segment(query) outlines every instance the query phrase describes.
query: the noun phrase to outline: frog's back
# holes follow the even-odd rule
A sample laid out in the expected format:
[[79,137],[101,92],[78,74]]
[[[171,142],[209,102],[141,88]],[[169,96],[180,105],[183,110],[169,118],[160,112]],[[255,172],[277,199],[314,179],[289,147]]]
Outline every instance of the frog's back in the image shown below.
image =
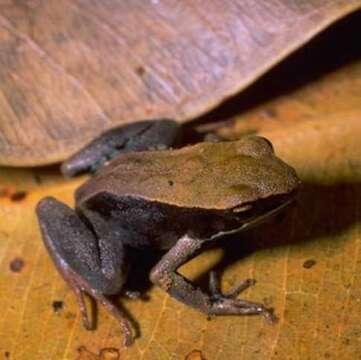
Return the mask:
[[248,137],[237,141],[213,143],[203,143],[174,150],[135,152],[120,156],[102,169],[91,179],[78,189],[76,196],[77,202],[83,202],[102,192],[110,193],[118,197],[129,196],[164,203],[181,207],[211,209],[229,209],[254,200],[289,193],[297,187],[299,181],[293,169],[276,157],[268,141],[259,137]]

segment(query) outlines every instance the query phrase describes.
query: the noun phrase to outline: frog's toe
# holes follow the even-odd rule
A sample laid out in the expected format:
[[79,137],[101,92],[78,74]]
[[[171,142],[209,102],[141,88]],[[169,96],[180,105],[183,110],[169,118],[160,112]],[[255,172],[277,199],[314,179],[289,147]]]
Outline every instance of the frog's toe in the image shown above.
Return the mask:
[[211,308],[211,314],[218,315],[261,315],[265,317],[266,321],[270,323],[274,323],[277,321],[277,317],[273,313],[273,309],[268,309],[262,304],[241,299],[233,299],[225,297],[221,297],[213,301]]
[[218,275],[215,271],[211,271],[209,281],[209,290],[211,294],[211,301],[212,301],[210,313],[216,315],[263,315],[268,323],[274,323],[278,320],[273,313],[273,309],[268,309],[262,304],[236,298],[240,293],[257,282],[253,279],[247,279],[237,284],[225,293],[220,290],[220,283]]
[[247,279],[243,281],[238,282],[238,283],[226,292],[222,292],[220,289],[220,280],[218,275],[216,271],[211,271],[209,275],[209,290],[211,294],[212,298],[234,298],[251,286],[255,285],[257,280],[253,279]]
[[224,296],[230,298],[234,298],[240,294],[248,288],[256,284],[256,280],[254,279],[246,279],[246,280],[238,282],[238,283],[226,292],[225,291]]

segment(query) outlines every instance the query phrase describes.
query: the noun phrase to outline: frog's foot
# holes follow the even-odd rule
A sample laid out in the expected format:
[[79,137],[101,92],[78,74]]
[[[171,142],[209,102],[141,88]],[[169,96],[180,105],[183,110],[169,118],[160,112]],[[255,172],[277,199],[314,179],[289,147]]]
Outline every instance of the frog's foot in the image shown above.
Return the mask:
[[195,286],[177,271],[179,267],[192,258],[198,253],[204,241],[184,235],[163,257],[150,273],[150,280],[155,284],[159,286],[173,297],[186,304],[193,307],[206,314],[211,315],[263,315],[269,322],[273,323],[277,320],[272,311],[261,304],[234,298],[242,291],[254,284],[254,280],[247,280],[234,288],[226,294],[222,294],[220,290],[214,274],[211,277],[211,294],[203,291]]
[[134,151],[159,150],[171,147],[177,142],[180,132],[180,127],[175,121],[166,119],[161,119],[157,120],[151,120],[141,121],[109,130],[91,142],[61,165],[61,170],[64,175],[70,177],[87,172],[93,173],[114,158],[123,153]]
[[74,272],[69,266],[65,265],[60,268],[58,267],[61,274],[73,291],[76,296],[81,313],[84,327],[88,330],[94,330],[94,322],[89,320],[88,312],[86,306],[84,299],[84,294],[88,295],[93,299],[97,301],[105,307],[119,322],[121,330],[124,336],[124,346],[130,346],[133,342],[132,328],[129,321],[121,310],[117,307],[105,296],[100,292],[95,289],[83,278]]
[[218,315],[232,315],[236,314],[255,315],[263,315],[269,323],[274,323],[278,320],[273,313],[272,309],[268,309],[262,304],[239,299],[235,299],[238,295],[251,286],[255,285],[256,281],[255,279],[247,279],[237,284],[226,292],[221,292],[220,287],[220,282],[216,272],[211,270],[209,281],[209,290],[211,294],[211,313]]

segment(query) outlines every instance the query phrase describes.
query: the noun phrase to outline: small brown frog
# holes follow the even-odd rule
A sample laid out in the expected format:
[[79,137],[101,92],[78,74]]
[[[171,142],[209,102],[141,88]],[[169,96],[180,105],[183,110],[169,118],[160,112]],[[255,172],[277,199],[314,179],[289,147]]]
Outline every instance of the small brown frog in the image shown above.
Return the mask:
[[274,322],[275,316],[265,305],[235,298],[239,293],[256,282],[251,279],[242,282],[232,293],[224,294],[220,292],[214,276],[210,276],[210,293],[202,291],[176,271],[180,266],[198,254],[204,244],[214,242],[223,235],[242,231],[276,213],[290,203],[299,184],[299,180],[294,170],[275,156],[271,143],[266,139],[255,136],[245,137],[238,141],[220,142],[205,142],[177,149],[168,149],[178,140],[179,126],[172,120],[156,120],[137,123],[107,132],[62,165],[64,175],[72,176],[85,171],[94,171],[94,175],[75,192],[76,206],[74,210],[53,198],[45,198],[38,203],[37,212],[44,242],[58,269],[75,293],[79,302],[85,326],[91,328],[82,294],[87,293],[106,307],[120,322],[124,334],[125,346],[131,344],[133,337],[131,327],[127,319],[106,296],[122,292],[128,272],[127,251],[131,248],[145,248],[151,246],[168,251],[150,273],[150,280],[179,301],[209,315],[251,315],[260,314]]

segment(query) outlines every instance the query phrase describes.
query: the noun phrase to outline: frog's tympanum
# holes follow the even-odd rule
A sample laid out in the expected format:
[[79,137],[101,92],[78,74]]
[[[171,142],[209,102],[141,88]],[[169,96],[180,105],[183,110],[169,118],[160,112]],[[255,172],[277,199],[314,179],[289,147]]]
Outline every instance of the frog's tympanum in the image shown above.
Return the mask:
[[92,171],[94,175],[75,192],[76,205],[74,210],[53,198],[45,198],[38,203],[37,212],[44,242],[57,268],[77,296],[85,326],[91,328],[82,296],[86,293],[99,301],[119,320],[124,334],[125,344],[129,345],[134,340],[129,321],[107,296],[123,292],[126,279],[130,275],[127,254],[130,248],[156,247],[167,251],[150,273],[150,280],[179,301],[209,315],[251,315],[260,314],[270,321],[276,320],[272,311],[261,304],[235,298],[239,293],[254,283],[252,279],[245,280],[229,293],[221,293],[214,276],[210,276],[210,292],[203,291],[176,271],[179,267],[197,255],[204,244],[214,242],[225,234],[233,233],[246,229],[283,208],[291,201],[299,184],[295,171],[275,156],[271,143],[262,137],[250,136],[237,141],[205,142],[177,149],[170,149],[179,139],[179,126],[171,120],[155,120],[141,122],[107,132],[63,164],[62,170],[65,175],[72,176],[82,172]]

